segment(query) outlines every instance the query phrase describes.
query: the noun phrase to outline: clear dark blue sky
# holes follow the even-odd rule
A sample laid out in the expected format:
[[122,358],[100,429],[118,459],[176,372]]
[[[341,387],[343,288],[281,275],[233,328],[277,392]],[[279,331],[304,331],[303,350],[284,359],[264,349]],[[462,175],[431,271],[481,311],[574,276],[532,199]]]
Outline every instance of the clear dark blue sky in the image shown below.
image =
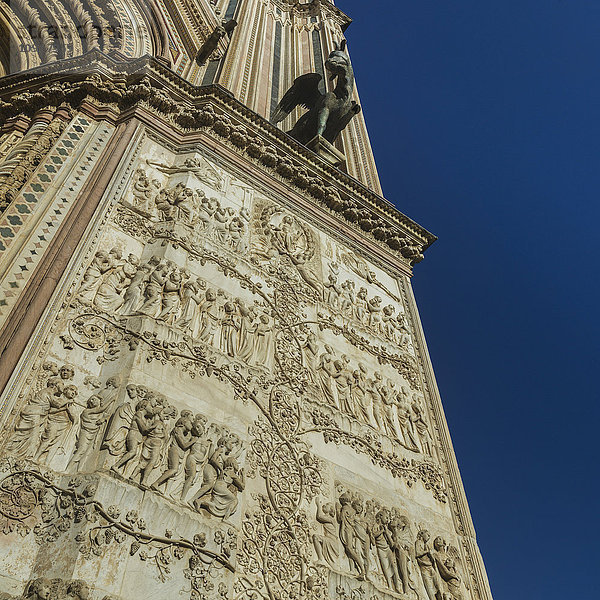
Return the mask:
[[484,559],[495,600],[580,600],[600,597],[599,456],[599,283],[600,167],[600,2],[596,0],[371,0],[337,0],[337,5],[356,20],[346,32],[365,114],[385,194],[402,211],[440,237],[415,270],[413,283]]

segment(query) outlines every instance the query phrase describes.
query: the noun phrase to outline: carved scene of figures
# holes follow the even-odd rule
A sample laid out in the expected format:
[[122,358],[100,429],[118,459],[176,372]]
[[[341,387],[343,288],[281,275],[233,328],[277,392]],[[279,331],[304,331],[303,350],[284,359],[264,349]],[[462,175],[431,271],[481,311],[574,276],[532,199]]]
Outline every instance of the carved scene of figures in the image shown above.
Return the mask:
[[238,462],[242,449],[241,439],[225,428],[213,423],[209,423],[204,415],[187,410],[179,411],[169,403],[165,396],[140,385],[129,384],[126,389],[127,398],[111,415],[102,439],[101,448],[117,459],[110,469],[116,474],[182,503],[186,502],[192,488],[197,488],[189,506],[198,511],[204,510],[216,517],[226,519],[235,513],[238,503],[238,493],[244,490],[244,475]]
[[119,597],[112,595],[96,595],[91,592],[91,586],[86,582],[82,580],[65,580],[58,578],[51,579],[44,577],[38,577],[27,582],[22,595],[16,596],[0,592],[0,600],[91,600],[94,598],[100,598],[103,600],[120,600]]
[[[220,200],[215,197],[208,197],[202,189],[189,187],[181,182],[165,187],[156,179],[151,179],[143,168],[138,168],[135,173],[131,193],[133,197],[131,205],[157,222],[174,222],[192,228],[194,235],[204,235],[234,252],[245,252],[247,248],[247,240],[250,217],[248,209],[243,206],[238,210],[231,207],[223,206]],[[196,159],[187,159],[181,166],[169,167],[161,163],[149,162],[162,172],[170,175],[178,173],[191,173],[198,174],[199,168],[204,179],[210,171],[199,167]],[[213,180],[213,187],[217,183]]]
[[[346,321],[358,325],[373,334],[382,337],[397,347],[408,349],[411,343],[410,329],[402,312],[397,312],[395,306],[391,304],[384,304],[380,295],[369,297],[367,287],[356,285],[355,281],[347,279],[341,282],[340,273],[340,267],[337,263],[333,262],[328,265],[327,279],[324,283],[323,300],[330,311],[335,314],[339,314]],[[374,273],[368,272],[368,283],[376,282]],[[393,296],[397,303],[397,297],[392,295],[387,289],[383,288],[389,296]]]
[[245,487],[243,472],[238,462],[242,451],[241,439],[225,428],[207,421],[205,416],[186,410],[178,411],[165,396],[142,385],[127,384],[123,395],[118,376],[109,377],[103,386],[96,377],[85,377],[85,386],[93,391],[84,401],[78,400],[78,388],[71,383],[75,373],[73,367],[46,362],[35,392],[20,411],[6,446],[11,455],[49,464],[56,455],[69,456],[66,471],[79,472],[93,471],[108,462],[114,474],[182,502],[189,501],[192,508],[226,520],[235,513],[238,503],[238,495]]
[[322,350],[314,332],[309,332],[304,336],[303,345],[304,362],[309,371],[312,384],[318,395],[331,410],[380,432],[409,450],[435,457],[435,448],[428,420],[425,415],[422,403],[418,394],[411,395],[407,387],[383,376],[380,371],[370,372],[363,363],[353,363],[346,354],[337,355],[330,344],[324,344]]
[[412,599],[429,600],[462,600],[462,590],[468,587],[464,579],[461,557],[457,548],[446,543],[440,535],[430,545],[430,535],[426,530],[412,525],[406,515],[396,507],[388,508],[375,499],[364,499],[360,494],[338,487],[337,502],[324,503],[317,497],[315,518],[324,533],[314,533],[312,540],[318,563],[337,571],[348,571],[361,581],[370,581],[379,587]]
[[[268,311],[257,305],[248,305],[240,298],[234,298],[223,290],[212,287],[202,278],[195,277],[187,270],[166,259],[153,256],[142,264],[131,254],[126,262],[117,261],[118,250],[113,248],[108,254],[102,251],[97,252],[92,263],[84,275],[78,298],[102,312],[124,316],[145,316],[167,325],[175,330],[175,334],[184,335],[212,346],[231,358],[235,358],[251,366],[258,366],[271,370],[274,358],[274,337],[273,320]],[[129,265],[125,272],[124,265]],[[99,264],[105,265],[100,269]]]

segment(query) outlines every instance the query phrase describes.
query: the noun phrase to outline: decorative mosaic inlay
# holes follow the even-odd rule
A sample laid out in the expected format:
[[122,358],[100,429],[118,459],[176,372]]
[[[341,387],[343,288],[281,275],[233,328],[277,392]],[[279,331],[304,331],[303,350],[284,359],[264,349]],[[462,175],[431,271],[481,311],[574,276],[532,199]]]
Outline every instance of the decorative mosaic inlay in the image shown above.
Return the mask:
[[[47,208],[45,216],[29,235],[30,242],[24,252],[18,257],[0,285],[0,326],[4,323],[22,290],[37,266],[46,249],[55,235],[92,169],[95,162],[104,149],[110,138],[113,127],[102,123],[87,144],[87,151],[81,155],[68,178],[64,181],[61,188]],[[46,193],[52,193],[51,187],[69,160],[75,149],[80,144],[93,123],[83,117],[77,117],[65,132],[60,140],[30,182],[19,195],[9,210],[0,222],[0,257],[17,237],[18,231],[32,218]]]

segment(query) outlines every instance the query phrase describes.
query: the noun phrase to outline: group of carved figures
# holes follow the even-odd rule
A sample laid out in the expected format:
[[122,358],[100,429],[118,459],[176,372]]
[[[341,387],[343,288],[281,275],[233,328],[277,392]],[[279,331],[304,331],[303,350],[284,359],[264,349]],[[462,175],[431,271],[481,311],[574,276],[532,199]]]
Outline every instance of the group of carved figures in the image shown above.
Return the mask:
[[364,502],[359,495],[343,490],[336,503],[323,504],[317,498],[316,519],[322,526],[324,534],[314,534],[312,538],[318,562],[337,569],[340,559],[347,559],[350,570],[355,573],[359,580],[380,579],[389,590],[415,598],[426,600],[462,600],[462,583],[460,554],[456,548],[448,544],[438,535],[431,545],[429,532],[421,528],[414,537],[408,518],[396,508],[387,509],[372,499]]
[[[84,580],[77,580],[67,581],[60,579],[51,579],[40,577],[30,581],[26,584],[24,592],[21,596],[15,596],[4,593],[0,593],[0,600],[91,600],[92,596],[90,591],[90,587]],[[119,600],[116,596],[110,595],[105,595],[101,600]]]
[[223,245],[237,252],[244,252],[247,248],[247,237],[250,215],[244,207],[237,211],[231,207],[224,207],[216,197],[207,197],[203,190],[191,188],[180,182],[170,187],[163,188],[157,179],[150,179],[142,169],[137,169],[132,191],[134,197],[133,206],[145,212],[155,215],[162,221],[174,221],[193,228],[197,232],[201,232]]
[[48,463],[49,452],[73,444],[68,442],[69,432],[75,428],[76,436],[67,469],[73,471],[97,468],[100,450],[118,458],[111,468],[116,473],[163,494],[168,482],[175,479],[179,480],[178,500],[184,502],[195,483],[202,483],[190,503],[197,512],[204,509],[214,516],[226,519],[234,513],[238,504],[238,493],[244,489],[244,475],[237,462],[241,449],[241,442],[236,435],[215,424],[208,424],[205,416],[184,409],[179,413],[164,396],[141,385],[126,385],[126,398],[120,403],[121,390],[118,377],[109,377],[103,389],[98,378],[87,378],[86,384],[95,390],[79,412],[76,403],[77,387],[66,382],[73,380],[74,370],[66,364],[58,369],[53,363],[46,363],[45,368],[50,374],[44,387],[34,394],[20,412],[7,448],[14,455]]
[[405,346],[410,343],[410,331],[402,314],[395,315],[396,309],[391,303],[382,307],[382,299],[379,295],[369,298],[366,287],[360,287],[357,292],[355,281],[349,280],[339,283],[339,266],[335,263],[330,263],[329,268],[328,280],[324,285],[324,299],[331,310],[341,313],[346,319],[354,319],[374,333],[382,335],[389,341],[398,346]]
[[248,306],[239,298],[229,298],[224,291],[208,287],[206,281],[191,276],[189,272],[170,261],[154,256],[142,265],[132,254],[126,261],[121,260],[119,250],[114,248],[108,252],[98,251],[83,278],[78,297],[81,302],[92,305],[103,312],[125,316],[144,315],[165,323],[192,337],[220,349],[223,353],[252,365],[260,365],[270,369],[272,364],[274,348],[273,320],[268,313],[256,306]]
[[307,336],[303,349],[306,362],[314,384],[321,391],[321,395],[331,407],[368,426],[384,433],[410,450],[433,456],[435,448],[419,396],[414,393],[411,399],[408,389],[404,386],[399,387],[390,379],[386,379],[376,370],[371,378],[367,369],[361,362],[354,368],[345,354],[337,358],[332,347],[326,344],[322,353],[316,336],[312,331]]

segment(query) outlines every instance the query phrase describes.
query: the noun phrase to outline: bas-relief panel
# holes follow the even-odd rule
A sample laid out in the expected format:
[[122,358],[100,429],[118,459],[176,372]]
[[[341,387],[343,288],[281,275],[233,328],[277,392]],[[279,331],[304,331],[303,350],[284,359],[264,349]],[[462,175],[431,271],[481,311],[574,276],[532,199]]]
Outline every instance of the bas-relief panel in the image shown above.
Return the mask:
[[[446,600],[468,596],[460,545],[454,533],[433,427],[422,390],[414,339],[400,289],[392,277],[197,152],[176,156],[153,144],[145,146],[126,191],[117,199],[110,219],[52,329],[47,351],[36,361],[6,422],[0,513],[4,525],[0,561],[11,566],[7,592],[26,597],[167,597],[184,594],[192,598],[396,597]],[[94,591],[74,592],[92,581]]]

